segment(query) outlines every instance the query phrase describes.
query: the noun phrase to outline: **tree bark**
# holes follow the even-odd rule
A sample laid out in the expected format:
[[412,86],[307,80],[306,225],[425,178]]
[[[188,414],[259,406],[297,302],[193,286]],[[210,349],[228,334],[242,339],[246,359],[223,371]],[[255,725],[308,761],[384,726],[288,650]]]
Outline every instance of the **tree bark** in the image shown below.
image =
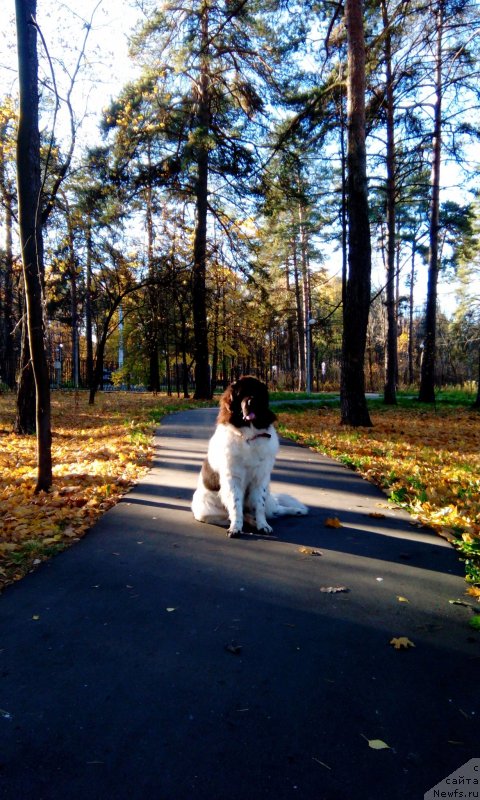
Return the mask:
[[87,386],[90,390],[93,386],[93,373],[94,369],[93,350],[92,300],[92,253],[93,249],[92,238],[92,224],[90,215],[88,215],[86,225],[85,235],[86,239],[86,282],[85,305],[85,328],[86,350],[86,374]]
[[294,273],[294,287],[295,295],[296,317],[298,355],[298,383],[297,387],[299,391],[305,390],[305,376],[306,372],[305,349],[305,322],[304,317],[298,265],[297,248],[297,241],[295,237],[292,244],[292,249]]
[[20,361],[18,380],[16,403],[16,415],[13,427],[14,432],[20,435],[30,435],[36,433],[35,383],[30,355],[26,317],[24,315],[22,320],[21,329],[21,338]]
[[440,263],[439,254],[439,225],[440,191],[441,139],[442,109],[442,58],[443,42],[444,8],[443,0],[439,0],[436,13],[437,46],[435,72],[435,92],[434,115],[433,146],[431,180],[431,200],[429,242],[429,254],[427,296],[425,318],[425,334],[419,397],[419,401],[427,403],[435,403],[435,369],[436,347],[437,299],[438,276]]
[[386,1],[382,0],[382,14],[385,37],[386,100],[386,169],[387,173],[386,184],[387,261],[386,304],[387,314],[386,379],[384,389],[384,404],[397,405],[396,389],[398,356],[397,349],[397,321],[395,287],[396,223],[396,178],[395,174],[396,164],[394,119],[394,93],[392,69],[392,53],[391,30]]
[[412,241],[411,265],[410,276],[409,301],[409,323],[408,346],[408,384],[411,386],[414,382],[414,360],[413,353],[414,343],[413,339],[414,333],[414,296],[415,274],[416,237],[416,232]]
[[40,216],[41,210],[40,140],[38,122],[38,70],[36,16],[36,0],[16,0],[17,47],[18,51],[20,108],[17,144],[17,175],[20,236],[25,287],[28,334],[36,391],[37,456],[38,462],[36,492],[50,489],[52,482],[51,427],[49,371],[45,346],[43,242]]
[[208,182],[209,168],[208,135],[210,128],[210,89],[208,55],[209,29],[209,13],[208,2],[203,2],[201,12],[201,44],[202,50],[198,94],[198,125],[197,130],[198,142],[196,196],[196,223],[194,241],[194,253],[192,295],[193,309],[193,321],[195,345],[194,351],[195,361],[195,399],[211,399],[211,385],[209,367],[208,335],[206,291],[207,226],[208,204]]
[[479,343],[478,352],[478,363],[477,386],[477,394],[475,400],[473,404],[473,408],[480,409],[480,345]]
[[147,155],[149,171],[149,179],[145,191],[145,204],[147,239],[147,249],[149,284],[147,291],[149,302],[150,323],[147,330],[149,359],[149,390],[156,395],[160,390],[159,345],[158,295],[159,289],[156,279],[156,270],[154,260],[154,235],[153,212],[153,192],[150,178],[152,166],[150,143],[147,149]]
[[5,266],[4,289],[3,320],[3,379],[10,389],[15,388],[15,350],[14,327],[13,300],[13,258],[12,235],[13,221],[12,208],[12,196],[8,193],[5,198],[5,229],[6,233],[5,242]]
[[341,423],[356,426],[372,426],[365,398],[364,364],[370,301],[371,275],[371,252],[366,164],[365,123],[365,47],[363,21],[363,2],[359,0],[345,0],[345,20],[348,46],[347,113],[348,143],[347,158],[348,173],[347,182],[348,212],[348,273],[343,310],[342,368],[341,383]]
[[310,322],[311,316],[311,294],[308,243],[308,234],[306,225],[303,204],[299,203],[299,221],[301,252],[302,282],[303,284],[303,304],[305,363],[305,391],[309,394],[312,390],[313,359],[312,346],[312,334]]

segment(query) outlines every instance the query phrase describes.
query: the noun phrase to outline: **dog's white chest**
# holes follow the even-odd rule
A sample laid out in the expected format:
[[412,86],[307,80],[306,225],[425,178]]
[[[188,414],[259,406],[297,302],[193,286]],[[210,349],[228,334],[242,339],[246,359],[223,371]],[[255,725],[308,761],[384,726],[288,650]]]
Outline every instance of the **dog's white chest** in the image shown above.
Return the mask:
[[267,431],[259,431],[253,428],[246,428],[238,429],[230,425],[218,425],[215,433],[210,441],[208,458],[212,467],[221,474],[223,466],[227,466],[229,470],[237,472],[242,469],[251,471],[267,465],[271,469],[279,446],[278,437],[275,430],[271,425]]

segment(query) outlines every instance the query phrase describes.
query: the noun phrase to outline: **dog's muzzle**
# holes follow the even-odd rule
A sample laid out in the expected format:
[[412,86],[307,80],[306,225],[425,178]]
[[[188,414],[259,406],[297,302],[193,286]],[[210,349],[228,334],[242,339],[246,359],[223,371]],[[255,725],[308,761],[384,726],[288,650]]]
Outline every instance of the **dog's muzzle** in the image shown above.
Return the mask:
[[244,421],[253,421],[256,417],[255,412],[251,409],[252,399],[250,397],[243,399],[241,405],[243,417]]

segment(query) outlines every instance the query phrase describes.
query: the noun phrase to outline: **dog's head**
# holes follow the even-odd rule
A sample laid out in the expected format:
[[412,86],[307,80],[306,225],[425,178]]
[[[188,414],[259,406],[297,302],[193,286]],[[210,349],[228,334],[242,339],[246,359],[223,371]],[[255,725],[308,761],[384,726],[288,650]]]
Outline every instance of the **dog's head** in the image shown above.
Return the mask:
[[219,423],[230,423],[237,427],[252,426],[258,429],[268,428],[275,420],[277,416],[269,409],[269,396],[267,386],[255,377],[249,376],[244,376],[229,386],[222,396],[220,402],[220,412],[218,418]]

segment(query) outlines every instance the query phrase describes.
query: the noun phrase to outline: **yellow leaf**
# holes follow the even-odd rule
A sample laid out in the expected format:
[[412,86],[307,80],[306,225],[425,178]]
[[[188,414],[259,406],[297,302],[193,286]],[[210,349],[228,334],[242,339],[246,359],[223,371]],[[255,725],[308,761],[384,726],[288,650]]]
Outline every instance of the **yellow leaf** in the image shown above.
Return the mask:
[[300,549],[299,547],[299,552],[305,555],[316,556],[322,556],[323,554],[322,552],[318,550],[305,547],[301,547]]
[[406,598],[402,596],[397,596],[397,598],[398,602],[405,603],[409,603],[409,600]]
[[338,528],[342,527],[342,523],[340,521],[337,517],[330,517],[325,520],[324,526],[325,524],[325,527],[334,528]]
[[405,649],[412,648],[410,647],[415,647],[414,643],[406,637],[399,637],[398,638],[394,637],[390,642],[391,646],[392,644],[396,650]]
[[387,749],[391,749],[390,746],[383,741],[379,739],[375,739],[371,740],[368,740],[368,744],[371,749],[378,750]]

